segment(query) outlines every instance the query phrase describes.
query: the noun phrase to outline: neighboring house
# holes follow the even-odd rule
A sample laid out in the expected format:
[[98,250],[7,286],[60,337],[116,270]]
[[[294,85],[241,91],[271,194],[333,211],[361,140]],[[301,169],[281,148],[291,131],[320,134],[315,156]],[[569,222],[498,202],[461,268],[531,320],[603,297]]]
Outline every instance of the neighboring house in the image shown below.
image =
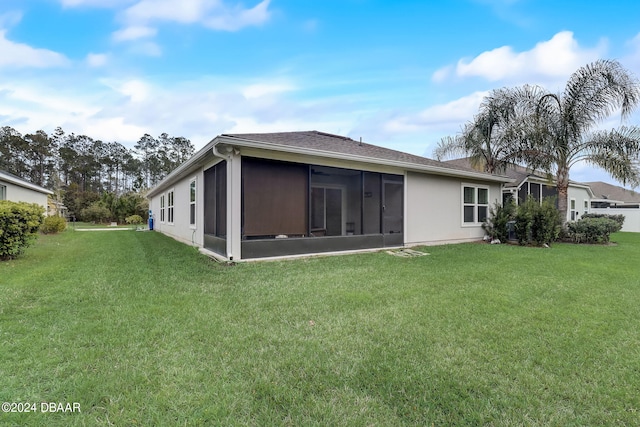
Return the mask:
[[594,193],[594,197],[591,201],[591,211],[594,213],[599,213],[615,215],[620,214],[625,215],[625,221],[623,225],[622,231],[640,232],[640,193],[621,187],[602,182],[589,182],[588,184]]
[[40,205],[47,210],[48,202],[47,200],[48,196],[53,194],[53,192],[16,176],[0,170],[0,200],[6,200],[18,202],[22,202],[35,203]]
[[472,241],[484,237],[481,225],[488,213],[489,205],[501,198],[503,184],[511,181],[508,177],[491,175],[425,158],[356,141],[345,137],[315,131],[278,133],[219,135],[148,192],[155,230],[229,260],[249,259],[437,243]]
[[[546,197],[557,196],[557,191],[554,180],[549,178],[543,173],[535,171],[533,172],[524,167],[516,165],[507,169],[507,171],[503,174],[512,179],[512,183],[505,184],[503,188],[503,193],[502,202],[512,199],[518,204],[525,200],[529,195],[539,201]],[[588,184],[570,181],[568,191],[568,198],[567,221],[577,220],[584,214],[590,212],[590,202],[594,196]],[[447,161],[446,163],[458,166],[472,167],[468,158]]]

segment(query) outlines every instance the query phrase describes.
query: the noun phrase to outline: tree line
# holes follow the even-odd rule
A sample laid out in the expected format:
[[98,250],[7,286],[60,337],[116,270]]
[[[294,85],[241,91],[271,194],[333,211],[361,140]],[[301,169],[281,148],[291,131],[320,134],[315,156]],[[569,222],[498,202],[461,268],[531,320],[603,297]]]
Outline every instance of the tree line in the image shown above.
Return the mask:
[[145,133],[131,150],[117,142],[105,142],[88,136],[65,132],[58,126],[51,135],[41,130],[23,135],[10,126],[0,127],[0,169],[53,191],[55,201],[65,204],[69,215],[79,220],[122,220],[127,216],[136,214],[146,217],[146,201],[143,192],[156,184],[175,168],[193,155],[195,150],[190,140],[183,137],[172,137],[165,133],[156,138]]

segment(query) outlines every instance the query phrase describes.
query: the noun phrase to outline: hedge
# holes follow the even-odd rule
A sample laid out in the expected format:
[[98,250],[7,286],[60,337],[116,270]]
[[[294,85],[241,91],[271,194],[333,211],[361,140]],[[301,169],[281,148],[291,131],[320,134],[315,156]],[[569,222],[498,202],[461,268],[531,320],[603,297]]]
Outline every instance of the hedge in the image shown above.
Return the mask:
[[21,202],[0,201],[0,260],[5,260],[14,258],[23,253],[26,248],[33,242],[44,219],[44,208],[37,204]]
[[583,217],[582,219],[567,224],[567,229],[568,237],[573,241],[577,243],[608,243],[610,238],[610,234],[619,231],[622,227],[620,221],[612,218],[604,217]]

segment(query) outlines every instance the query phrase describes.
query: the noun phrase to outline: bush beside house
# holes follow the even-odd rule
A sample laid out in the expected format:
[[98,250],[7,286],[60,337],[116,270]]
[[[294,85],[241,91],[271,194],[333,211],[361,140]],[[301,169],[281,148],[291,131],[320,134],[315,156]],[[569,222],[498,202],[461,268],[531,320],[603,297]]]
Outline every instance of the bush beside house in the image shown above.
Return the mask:
[[610,240],[610,234],[621,230],[625,219],[624,215],[587,214],[585,214],[580,220],[573,222],[567,224],[567,234],[569,239],[576,243],[608,243]]
[[[503,206],[497,203],[490,209],[489,216],[482,226],[490,240],[508,241],[508,223],[513,222],[517,241],[522,245],[548,245],[559,239],[562,230],[560,216],[555,204],[555,198],[545,198],[542,203],[530,197],[516,208],[512,203]],[[584,214],[580,220],[567,223],[565,238],[574,243],[608,243],[611,234],[621,230],[625,220],[624,215]]]
[[504,241],[508,240],[508,223],[513,221],[517,240],[522,245],[549,245],[558,239],[561,229],[561,219],[558,210],[555,206],[555,198],[545,198],[541,203],[529,196],[526,201],[515,207],[512,203],[502,207],[498,202],[490,210],[490,215],[483,224],[483,228],[490,238]]
[[23,253],[36,237],[38,231],[44,220],[44,207],[33,203],[4,201],[0,201],[0,260],[5,260],[14,258]]

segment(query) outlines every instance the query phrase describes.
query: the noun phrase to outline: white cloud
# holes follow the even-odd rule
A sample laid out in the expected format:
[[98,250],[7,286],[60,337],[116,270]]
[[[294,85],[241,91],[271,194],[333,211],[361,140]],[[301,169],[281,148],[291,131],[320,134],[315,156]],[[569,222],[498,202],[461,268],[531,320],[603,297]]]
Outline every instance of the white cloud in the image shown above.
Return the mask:
[[102,67],[106,65],[108,61],[108,55],[106,54],[99,54],[89,53],[86,58],[86,62],[89,67],[96,68]]
[[131,26],[121,30],[115,31],[112,35],[113,40],[119,42],[125,41],[136,40],[142,38],[154,37],[157,33],[157,29],[146,26]]
[[49,68],[65,66],[69,64],[69,60],[65,56],[51,50],[34,48],[25,44],[12,42],[6,38],[6,30],[0,30],[0,68]]
[[140,79],[133,79],[122,81],[118,81],[107,79],[102,80],[102,82],[105,86],[112,90],[116,93],[122,95],[126,98],[125,102],[128,100],[134,103],[139,103],[149,99],[149,95],[153,93],[155,89],[153,88],[151,84]]
[[581,48],[571,32],[564,31],[556,34],[550,40],[538,43],[533,49],[522,52],[515,52],[511,46],[505,46],[484,52],[469,61],[461,59],[454,68],[450,66],[439,69],[433,76],[433,81],[443,81],[455,72],[456,76],[461,78],[478,77],[494,82],[504,80],[517,80],[523,82],[530,82],[535,79],[548,79],[565,78],[580,67],[601,57],[606,52],[606,43],[603,41],[593,48]]
[[249,26],[258,26],[263,24],[270,18],[270,14],[268,8],[271,0],[264,0],[251,9],[243,9],[239,7],[229,8],[225,7],[215,12],[210,16],[203,20],[204,25],[209,28],[217,30],[232,31],[236,31]]
[[158,22],[174,22],[185,25],[198,24],[210,29],[226,31],[237,31],[245,27],[262,25],[270,19],[270,13],[268,9],[271,0],[263,0],[252,8],[245,8],[239,5],[231,5],[222,0],[182,0],[177,7],[175,0],[142,0],[129,7],[123,12],[122,17],[124,28],[113,34],[115,40],[120,41],[152,36],[156,34],[151,29],[151,23]]
[[292,84],[288,83],[259,83],[249,85],[242,89],[242,93],[245,98],[258,98],[270,95],[276,95],[294,90],[295,88]]
[[115,8],[130,4],[135,2],[135,0],[60,0],[62,6],[70,8],[73,7],[88,7],[111,8]]
[[21,21],[23,16],[22,12],[16,11],[12,11],[0,14],[0,28],[7,28],[12,27],[16,25]]
[[477,111],[482,100],[487,94],[487,92],[475,92],[471,94],[444,104],[436,105],[430,107],[416,114],[392,118],[384,123],[383,127],[386,132],[397,133],[409,133],[428,130],[433,131],[438,130],[453,134],[464,123],[472,118]]

